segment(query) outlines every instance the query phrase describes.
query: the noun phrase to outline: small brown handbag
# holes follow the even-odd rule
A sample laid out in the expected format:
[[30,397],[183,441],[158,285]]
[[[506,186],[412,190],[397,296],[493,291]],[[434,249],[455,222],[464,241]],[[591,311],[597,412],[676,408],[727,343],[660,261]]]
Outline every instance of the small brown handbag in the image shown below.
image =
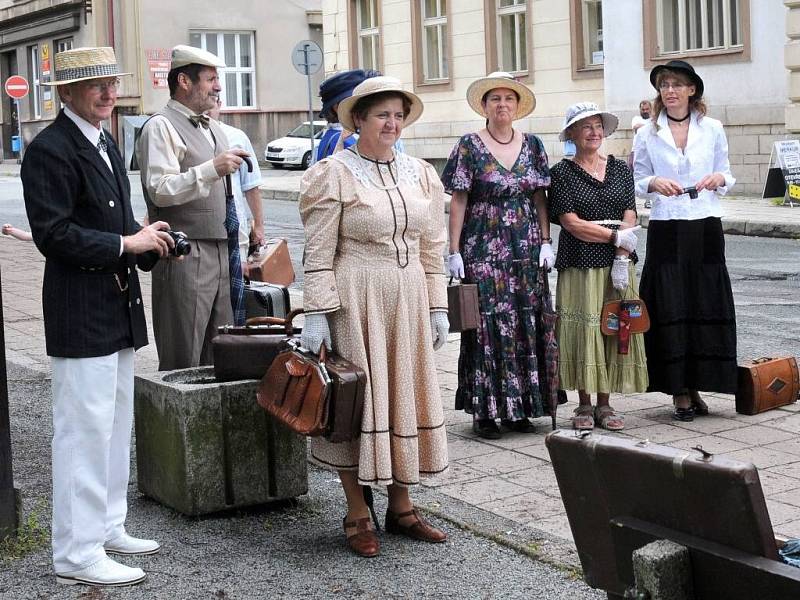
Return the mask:
[[321,436],[326,432],[328,425],[328,412],[331,381],[325,366],[326,352],[323,344],[319,357],[309,352],[294,348],[281,352],[274,360],[262,379],[257,392],[257,401],[270,415],[298,434],[309,436]]
[[605,335],[610,336],[617,335],[619,331],[619,316],[621,312],[621,304],[626,303],[629,311],[630,333],[643,333],[649,330],[650,326],[650,320],[646,305],[642,299],[638,298],[626,300],[612,300],[604,302],[601,313],[601,332]]
[[479,325],[480,314],[477,285],[460,283],[453,284],[453,278],[451,277],[447,290],[448,298],[448,318],[450,325],[450,332],[459,332],[473,330],[477,329]]

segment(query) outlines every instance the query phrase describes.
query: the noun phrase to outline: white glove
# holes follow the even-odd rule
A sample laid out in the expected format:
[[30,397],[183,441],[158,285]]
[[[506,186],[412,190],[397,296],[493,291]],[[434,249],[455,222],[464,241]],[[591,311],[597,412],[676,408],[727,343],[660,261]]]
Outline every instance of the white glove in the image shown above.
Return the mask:
[[450,277],[461,279],[465,277],[463,260],[459,252],[456,252],[447,256],[448,267],[448,272]]
[[305,322],[301,334],[301,345],[306,348],[317,354],[319,353],[323,342],[328,350],[332,350],[331,334],[326,314],[309,314],[305,316]]
[[539,267],[550,271],[553,267],[555,263],[555,256],[553,252],[552,247],[550,243],[544,243],[540,245],[539,260]]
[[620,292],[624,292],[629,287],[629,270],[630,258],[618,256],[614,260],[611,271],[611,278],[613,287]]
[[438,350],[445,344],[449,330],[449,321],[446,312],[440,311],[430,312],[432,339],[433,337],[433,349]]
[[615,246],[631,252],[635,251],[637,244],[637,236],[634,232],[642,228],[638,225],[627,229],[621,229],[617,231],[614,242]]

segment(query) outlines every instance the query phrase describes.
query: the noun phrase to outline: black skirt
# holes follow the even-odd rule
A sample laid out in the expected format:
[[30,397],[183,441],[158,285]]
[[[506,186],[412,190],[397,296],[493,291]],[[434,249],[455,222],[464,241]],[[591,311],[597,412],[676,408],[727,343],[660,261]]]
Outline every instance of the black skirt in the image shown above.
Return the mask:
[[648,308],[652,326],[645,336],[650,390],[674,395],[681,394],[689,390],[736,393],[737,366],[735,310],[729,276],[725,262],[725,242],[720,218],[707,218],[699,220],[650,221],[648,226],[647,253],[640,283],[640,293]]

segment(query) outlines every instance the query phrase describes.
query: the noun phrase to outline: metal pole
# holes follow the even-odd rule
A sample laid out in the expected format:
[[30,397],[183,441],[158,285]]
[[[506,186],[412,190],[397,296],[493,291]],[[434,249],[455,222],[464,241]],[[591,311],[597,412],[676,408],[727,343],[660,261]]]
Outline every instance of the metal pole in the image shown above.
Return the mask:
[[8,536],[16,534],[18,520],[16,498],[13,483],[12,459],[8,400],[7,369],[5,355],[4,333],[2,303],[2,291],[0,285],[0,540]]
[[16,114],[17,116],[18,133],[20,144],[17,161],[19,163],[21,163],[24,143],[24,139],[22,134],[21,125],[21,121],[20,106],[19,99],[15,99]]
[[309,111],[310,135],[311,159],[309,165],[315,163],[314,148],[314,124],[312,102],[311,75],[309,60],[308,44],[304,45],[304,64],[307,80],[308,101]]

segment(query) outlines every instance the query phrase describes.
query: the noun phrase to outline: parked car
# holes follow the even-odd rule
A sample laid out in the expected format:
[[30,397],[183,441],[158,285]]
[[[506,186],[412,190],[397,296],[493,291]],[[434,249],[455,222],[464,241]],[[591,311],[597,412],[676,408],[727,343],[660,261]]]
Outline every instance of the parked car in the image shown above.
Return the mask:
[[[276,168],[281,168],[285,165],[296,166],[305,169],[309,167],[312,158],[309,141],[310,123],[306,121],[298,126],[283,137],[269,142],[265,151],[265,160]],[[326,121],[313,121],[314,133],[314,153],[318,147]]]

